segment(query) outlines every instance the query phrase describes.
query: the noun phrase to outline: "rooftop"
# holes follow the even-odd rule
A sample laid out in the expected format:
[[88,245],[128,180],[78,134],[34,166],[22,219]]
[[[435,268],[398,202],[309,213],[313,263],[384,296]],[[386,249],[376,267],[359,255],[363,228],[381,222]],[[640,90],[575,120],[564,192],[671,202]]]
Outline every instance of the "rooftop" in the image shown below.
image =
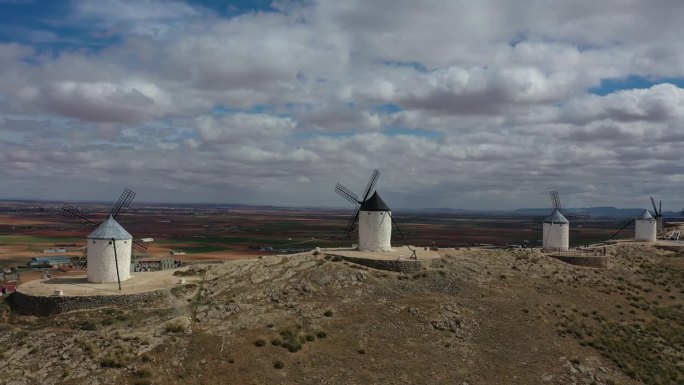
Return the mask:
[[101,224],[92,232],[86,237],[89,239],[108,239],[125,240],[129,240],[133,237],[110,215],[108,219]]

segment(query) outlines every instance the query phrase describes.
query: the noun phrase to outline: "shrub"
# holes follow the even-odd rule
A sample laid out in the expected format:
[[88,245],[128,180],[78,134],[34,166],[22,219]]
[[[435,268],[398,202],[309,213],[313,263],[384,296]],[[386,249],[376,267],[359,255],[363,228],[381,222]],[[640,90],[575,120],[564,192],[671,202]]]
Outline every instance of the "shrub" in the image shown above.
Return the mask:
[[324,316],[328,317],[332,317],[333,315],[333,314],[332,310],[327,310],[324,312]]
[[320,339],[328,337],[327,336],[327,335],[325,331],[319,331],[316,333],[316,337]]
[[271,342],[272,345],[275,346],[280,346],[282,343],[280,339],[273,339]]
[[152,375],[152,371],[148,368],[144,367],[139,369],[136,374],[138,377],[145,378],[150,378]]
[[284,364],[283,362],[278,360],[273,363],[273,367],[276,369],[280,369],[284,368]]
[[305,337],[307,341],[313,341],[315,340],[315,336],[312,334],[307,334]]
[[359,349],[356,351],[360,354],[365,354],[365,349]]
[[178,333],[183,332],[185,331],[185,327],[182,323],[178,322],[170,322],[166,324],[165,325],[164,330],[168,333]]
[[266,343],[265,340],[261,339],[259,339],[255,341],[254,345],[258,347],[262,347],[265,346]]
[[120,355],[110,355],[100,360],[100,366],[108,368],[120,368],[126,366],[128,362],[128,357]]
[[287,349],[288,351],[293,353],[298,351],[301,350],[301,344],[296,340],[290,340],[283,342],[281,346]]

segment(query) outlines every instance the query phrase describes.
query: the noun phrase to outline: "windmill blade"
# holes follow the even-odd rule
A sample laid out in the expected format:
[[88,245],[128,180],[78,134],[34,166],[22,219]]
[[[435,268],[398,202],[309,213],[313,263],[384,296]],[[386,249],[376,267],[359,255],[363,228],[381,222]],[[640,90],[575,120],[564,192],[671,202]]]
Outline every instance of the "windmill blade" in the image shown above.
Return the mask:
[[650,197],[651,202],[653,206],[655,215],[658,215],[659,214],[658,209],[655,203],[655,201],[653,197]]
[[348,225],[345,231],[345,238],[348,238],[355,229],[358,221],[359,215],[359,211],[357,210],[352,220]]
[[356,194],[349,189],[339,183],[336,184],[335,191],[336,193],[344,198],[358,207],[359,203],[359,200]]
[[553,209],[556,209],[560,211],[562,210],[561,204],[558,191],[556,190],[552,190],[551,192],[550,190],[550,195]]
[[76,264],[79,268],[86,269],[87,267],[87,247],[85,247],[83,252],[81,256],[77,259]]
[[81,210],[75,207],[69,205],[65,205],[60,208],[62,215],[69,218],[74,219],[81,223],[88,225],[92,227],[97,227],[101,222],[96,221],[89,217]]
[[148,244],[140,239],[138,239],[134,238],[132,242],[132,246],[134,250],[135,250],[140,254],[144,254],[149,246]]
[[570,212],[564,214],[568,220],[584,220],[589,218],[590,214],[588,210],[583,208],[581,209],[577,209]]
[[661,216],[662,216],[662,200],[660,200],[659,203],[659,208],[658,215]]
[[136,194],[136,193],[129,189],[125,188],[121,195],[119,199],[111,209],[110,213],[114,219],[118,219],[118,217],[126,212]]
[[364,191],[363,198],[364,199],[360,202],[363,202],[367,200],[377,181],[380,175],[380,173],[378,169],[374,169],[367,185]]

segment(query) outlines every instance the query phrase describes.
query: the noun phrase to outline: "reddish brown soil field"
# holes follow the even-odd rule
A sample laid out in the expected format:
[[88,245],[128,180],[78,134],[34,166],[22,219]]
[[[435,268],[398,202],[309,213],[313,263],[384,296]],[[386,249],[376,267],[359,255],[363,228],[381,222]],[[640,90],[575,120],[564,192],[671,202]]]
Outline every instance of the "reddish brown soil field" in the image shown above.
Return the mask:
[[[146,259],[172,258],[185,261],[251,258],[262,255],[296,252],[319,247],[351,246],[355,241],[355,235],[348,239],[341,238],[352,211],[231,207],[178,205],[133,205],[118,221],[137,238],[155,238],[145,255]],[[85,236],[94,228],[62,215],[59,204],[39,204],[0,202],[0,265],[25,264],[33,257],[51,255],[42,253],[44,249],[58,246],[68,248],[68,255],[81,255]],[[449,247],[476,244],[510,245],[514,244],[537,245],[541,237],[541,225],[536,218],[516,217],[469,217],[465,216],[394,212],[394,216],[407,242],[420,247],[427,246]],[[571,239],[576,245],[607,239],[624,220],[594,220],[572,225]],[[78,205],[86,217],[101,222],[108,214],[107,205]],[[405,243],[395,227],[392,242],[398,246]],[[171,255],[172,250],[180,250],[187,254]],[[627,230],[622,236],[631,236]]]

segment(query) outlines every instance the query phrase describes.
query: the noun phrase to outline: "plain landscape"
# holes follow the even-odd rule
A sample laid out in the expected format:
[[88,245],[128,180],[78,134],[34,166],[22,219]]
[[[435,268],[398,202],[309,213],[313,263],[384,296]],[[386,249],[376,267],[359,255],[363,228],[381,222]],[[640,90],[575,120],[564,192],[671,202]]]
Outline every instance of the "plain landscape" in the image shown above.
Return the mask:
[[[349,213],[323,210],[256,208],[134,208],[120,220],[136,235],[154,237],[149,257],[166,257],[170,250],[186,249],[188,254],[175,256],[190,264],[175,274],[188,278],[165,295],[140,305],[110,307],[39,317],[16,314],[3,304],[0,337],[2,382],[10,384],[272,384],[502,384],[678,384],[684,382],[684,256],[641,243],[619,242],[606,246],[611,262],[607,270],[566,265],[534,248],[491,248],[474,243],[518,244],[540,238],[540,226],[534,218],[471,218],[414,214],[398,216],[412,244],[437,249],[440,256],[417,273],[408,274],[378,270],[348,262],[315,247],[349,246],[352,240],[340,238]],[[4,263],[25,263],[27,254],[58,245],[82,245],[86,231],[47,208],[14,207],[2,213],[1,236]],[[611,235],[623,219],[595,219],[571,230],[585,242]],[[262,249],[298,246],[308,251],[285,255]]]

